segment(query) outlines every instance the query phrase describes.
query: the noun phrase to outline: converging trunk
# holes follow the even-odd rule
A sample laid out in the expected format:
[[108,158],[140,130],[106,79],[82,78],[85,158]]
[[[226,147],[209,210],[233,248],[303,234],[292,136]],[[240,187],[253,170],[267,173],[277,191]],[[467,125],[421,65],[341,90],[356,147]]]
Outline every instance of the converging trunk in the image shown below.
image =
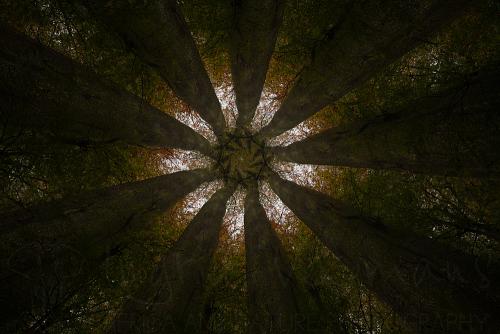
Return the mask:
[[193,108],[210,124],[217,135],[221,135],[226,127],[221,107],[186,22],[175,0],[125,1],[77,0],[85,5],[94,16],[100,19],[102,23],[118,34],[129,48],[143,61],[153,67],[179,97]]
[[245,205],[245,215],[244,219],[245,233],[246,267],[249,316],[249,333],[303,333],[305,330],[300,308],[302,302],[298,286],[287,257],[275,232],[271,226],[259,201],[259,191],[256,183],[248,187]]
[[209,267],[210,261],[217,246],[219,234],[225,212],[227,201],[234,191],[234,187],[228,186],[213,195],[188,226],[180,238],[164,257],[160,263],[158,269],[151,275],[134,296],[127,300],[114,322],[111,333],[196,333],[200,331],[201,319],[202,294]]
[[379,1],[371,0],[360,2],[354,2],[344,16],[326,35],[314,51],[311,61],[303,70],[269,125],[262,130],[262,135],[269,137],[276,136],[297,125],[327,105],[335,102],[353,89],[357,87],[430,37],[442,27],[461,14],[470,2],[466,0],[435,0],[428,2],[402,2],[398,0]]
[[276,41],[278,30],[281,24],[284,6],[284,0],[266,0],[262,1],[244,0],[237,0],[235,4],[235,20],[231,38],[231,55],[232,75],[238,111],[237,125],[243,127],[248,125],[252,120],[260,99],[270,59],[272,55]]
[[330,250],[352,270],[367,287],[371,289],[396,312],[402,316],[418,333],[469,333],[473,332],[494,333],[500,324],[497,315],[500,311],[500,293],[498,285],[499,277],[498,268],[489,267],[479,259],[475,259],[458,250],[452,250],[430,239],[396,230],[373,219],[364,217],[345,204],[320,193],[300,186],[290,181],[283,180],[275,174],[270,177],[270,186],[283,201],[318,237]]
[[279,159],[308,164],[333,165],[379,169],[405,170],[418,173],[452,176],[500,177],[500,135],[498,131],[500,127],[500,97],[498,90],[499,67],[484,70],[461,87],[455,87],[430,97],[425,97],[411,102],[404,108],[376,117],[333,128],[299,142],[275,150]]
[[0,23],[0,102],[0,117],[7,130],[15,133],[18,128],[35,130],[53,137],[57,140],[74,144],[96,143],[122,141],[128,144],[153,147],[171,147],[189,150],[197,150],[209,155],[211,151],[209,143],[200,135],[174,118],[151,106],[143,100],[108,81],[103,80],[91,70],[27,37]]
[[493,224],[489,223],[479,223],[464,219],[456,218],[456,220],[451,219],[449,220],[434,219],[433,222],[434,226],[453,228],[458,232],[467,232],[472,233],[477,235],[481,235],[485,237],[495,241],[500,242],[500,228]]
[[38,225],[42,228],[62,222],[71,234],[78,234],[80,242],[85,234],[92,242],[114,236],[118,232],[133,227],[146,221],[153,215],[162,213],[181,198],[197,188],[200,184],[214,178],[211,172],[204,170],[195,170],[191,171],[184,171],[143,180],[90,191],[77,195],[37,205],[33,207],[6,213],[0,214],[0,234],[9,233],[30,225]]
[[24,317],[31,312],[36,313],[51,303],[51,296],[42,293],[48,284],[55,284],[54,289],[56,296],[72,294],[71,290],[77,289],[80,279],[85,280],[85,273],[94,271],[107,256],[120,248],[123,241],[128,233],[141,230],[186,195],[197,188],[201,183],[213,179],[212,174],[206,170],[182,171],[181,172],[149,179],[144,181],[134,182],[88,192],[80,195],[39,205],[32,208],[11,213],[0,217],[0,225],[2,233],[20,230],[26,226],[31,225],[27,233],[46,235],[48,230],[50,237],[43,253],[36,251],[40,246],[36,240],[31,244],[22,243],[14,254],[5,254],[1,260],[0,276],[3,283],[0,292],[0,299],[11,300],[10,310],[2,314],[3,321],[7,323]]

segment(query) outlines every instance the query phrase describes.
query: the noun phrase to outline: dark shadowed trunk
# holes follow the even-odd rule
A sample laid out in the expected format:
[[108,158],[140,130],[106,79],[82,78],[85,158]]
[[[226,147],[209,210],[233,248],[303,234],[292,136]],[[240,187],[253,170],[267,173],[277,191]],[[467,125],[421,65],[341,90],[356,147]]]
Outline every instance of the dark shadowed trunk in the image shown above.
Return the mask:
[[500,96],[498,92],[499,70],[494,68],[482,72],[462,86],[449,89],[434,96],[412,101],[403,109],[372,118],[337,127],[283,148],[277,148],[276,153],[280,159],[299,163],[385,169],[407,170],[418,173],[435,174],[451,176],[500,177],[500,116],[498,112],[500,108]]
[[473,233],[478,235],[482,235],[490,239],[495,241],[500,242],[500,229],[496,226],[492,224],[486,223],[478,223],[472,222],[468,219],[454,218],[448,221],[442,220],[438,220],[434,219],[432,223],[436,226],[445,227],[450,227],[454,228],[458,232],[468,232]]
[[213,195],[196,216],[173,247],[164,257],[160,263],[159,268],[148,279],[134,296],[128,299],[114,323],[111,333],[199,333],[201,324],[202,298],[203,289],[212,256],[217,246],[219,234],[225,212],[227,201],[234,191],[234,187],[228,186]]
[[355,2],[336,25],[327,32],[324,40],[315,48],[310,63],[304,68],[296,82],[272,120],[262,131],[262,136],[273,137],[297,125],[327,105],[335,102],[347,93],[375,75],[381,70],[426,40],[434,33],[462,13],[469,1],[465,0],[434,0],[429,2],[403,2],[396,0]]
[[150,216],[161,213],[184,196],[195,189],[203,182],[211,180],[214,176],[206,170],[195,170],[191,171],[184,171],[148,179],[90,191],[63,199],[40,204],[33,207],[6,213],[0,215],[0,233],[3,234],[15,231],[29,225],[41,225],[40,228],[45,228],[55,224],[62,223],[73,234],[82,233],[79,240],[88,234],[88,241],[94,242],[98,239],[103,239],[114,236],[116,232],[129,228],[148,220]]
[[[211,180],[214,176],[206,170],[186,171],[93,191],[87,193],[37,206],[33,208],[4,215],[0,219],[2,232],[18,230],[27,225],[34,225],[35,230],[26,232],[44,235],[49,231],[51,241],[46,246],[44,253],[36,251],[42,246],[36,241],[32,244],[22,244],[14,254],[6,254],[1,258],[0,278],[3,282],[0,297],[10,301],[15,300],[7,314],[3,313],[2,317],[6,323],[21,318],[28,312],[36,312],[41,308],[48,308],[52,301],[44,292],[53,282],[57,296],[71,296],[71,291],[86,278],[85,273],[92,272],[105,258],[109,254],[117,250],[127,234],[145,227],[183,197],[198,187],[202,182]],[[58,308],[65,307],[59,304]]]
[[275,44],[278,30],[281,24],[283,14],[284,0],[266,0],[262,1],[244,0],[237,0],[235,4],[235,20],[231,38],[231,55],[232,77],[236,98],[238,113],[237,125],[243,127],[249,124],[252,120],[261,95],[269,63]]
[[396,312],[400,314],[418,333],[460,333],[483,332],[494,333],[493,328],[498,328],[499,320],[496,315],[500,312],[498,280],[499,276],[498,268],[489,267],[479,259],[474,259],[458,250],[449,249],[433,240],[396,230],[373,219],[365,218],[348,206],[325,195],[281,179],[275,174],[270,177],[270,186],[283,201],[318,237],[326,246],[352,270],[367,287],[371,289]]
[[53,136],[56,140],[78,145],[105,142],[122,141],[129,144],[154,147],[173,147],[210,153],[209,143],[201,136],[172,117],[151,106],[141,99],[110,82],[103,80],[89,69],[19,33],[4,24],[0,24],[0,110],[1,122],[14,132],[17,128],[32,129]]
[[303,333],[305,329],[300,311],[301,300],[298,286],[287,257],[275,232],[267,219],[265,212],[259,201],[259,191],[256,183],[248,187],[245,205],[245,215],[244,219],[245,233],[246,267],[249,316],[249,333]]
[[218,100],[186,22],[175,0],[125,1],[76,0],[84,5],[107,26],[121,37],[127,46],[142,60],[153,67],[168,84],[178,96],[198,112],[212,127],[215,133],[219,135],[224,131],[225,123],[220,104]]

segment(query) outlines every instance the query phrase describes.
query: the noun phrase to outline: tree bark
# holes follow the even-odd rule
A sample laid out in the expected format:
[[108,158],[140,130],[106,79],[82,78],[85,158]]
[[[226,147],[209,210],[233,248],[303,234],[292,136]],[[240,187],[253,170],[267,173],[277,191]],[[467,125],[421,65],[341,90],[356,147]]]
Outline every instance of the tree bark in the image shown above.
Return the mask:
[[417,173],[452,176],[493,177],[500,178],[500,134],[500,116],[497,111],[500,107],[500,96],[497,91],[499,69],[493,69],[484,71],[463,86],[450,88],[432,97],[426,97],[408,103],[406,107],[383,115],[333,128],[300,142],[275,150],[278,158],[299,163],[385,169],[405,170]]
[[225,212],[227,201],[234,191],[234,187],[226,186],[225,188],[216,192],[195,217],[173,247],[162,260],[158,268],[147,280],[135,295],[126,301],[121,311],[115,319],[111,333],[196,333],[200,332],[201,320],[202,302],[201,298],[211,259],[218,243],[219,233]]
[[0,116],[4,124],[15,132],[17,128],[32,129],[53,136],[58,140],[76,144],[83,144],[120,141],[135,145],[155,147],[172,147],[190,150],[197,150],[209,155],[211,151],[209,143],[200,135],[187,126],[150,105],[134,95],[101,78],[89,69],[54,51],[0,23],[0,43],[2,47],[0,51]]
[[275,46],[278,30],[281,24],[284,6],[284,0],[266,0],[257,2],[250,0],[237,0],[235,4],[235,20],[231,38],[231,54],[232,76],[238,111],[237,126],[246,127],[252,120],[260,99],[269,63]]
[[281,179],[274,173],[269,181],[272,188],[283,201],[318,237],[328,248],[354,272],[365,285],[376,293],[378,297],[404,318],[418,333],[469,333],[474,332],[495,333],[499,323],[498,317],[499,311],[500,290],[497,283],[499,277],[498,268],[489,267],[479,259],[475,259],[457,250],[452,250],[430,239],[406,233],[384,225],[376,220],[364,217],[345,204],[320,193]]
[[[53,283],[56,302],[60,303],[58,296],[72,296],[79,291],[78,284],[89,280],[87,272],[94,272],[109,254],[113,253],[119,248],[127,233],[140,230],[187,194],[195,189],[203,182],[212,179],[212,174],[206,170],[195,170],[181,172],[93,191],[80,195],[40,205],[33,208],[4,215],[0,219],[2,233],[18,230],[27,225],[34,225],[36,231],[30,230],[26,233],[45,234],[49,230],[50,242],[45,248],[40,246],[37,239],[31,244],[22,243],[13,254],[4,254],[1,259],[0,278],[3,283],[0,292],[1,303],[8,302],[11,306],[10,310],[2,314],[3,323],[11,323],[31,312],[37,313],[40,308],[48,307],[53,301],[42,292]],[[58,310],[65,307],[58,304]],[[44,252],[38,251],[40,247]]]
[[248,187],[245,205],[245,215],[244,219],[245,229],[246,271],[247,278],[249,323],[249,333],[304,333],[300,309],[301,301],[298,285],[286,255],[276,234],[268,221],[264,210],[260,204],[257,183]]
[[40,204],[30,208],[2,214],[0,220],[0,234],[9,233],[30,225],[39,225],[41,229],[49,225],[63,223],[72,235],[78,234],[81,242],[83,235],[88,235],[88,241],[94,242],[98,240],[113,236],[117,233],[133,227],[147,221],[151,216],[165,212],[172,205],[190,192],[194,190],[203,182],[208,181],[214,178],[213,174],[206,170],[195,170],[191,171],[184,171],[143,180],[90,191],[78,195]]
[[76,0],[82,3],[104,24],[119,35],[130,49],[143,61],[152,66],[180,98],[193,108],[210,124],[217,135],[221,135],[226,127],[221,107],[185,20],[175,0],[123,1]]
[[341,20],[327,32],[325,38],[313,52],[310,63],[306,65],[269,125],[260,132],[266,137],[276,136],[297,125],[327,105],[333,103],[375,75],[388,65],[395,61],[430,37],[441,28],[461,14],[470,2],[466,0],[434,0],[430,2],[402,2],[397,0],[353,2]]
[[458,218],[456,220],[452,220],[448,221],[439,219],[433,219],[434,226],[439,226],[452,227],[458,232],[464,233],[467,232],[473,233],[477,235],[481,235],[485,237],[495,241],[500,242],[500,229],[496,226],[490,223],[480,223],[472,222],[469,220]]

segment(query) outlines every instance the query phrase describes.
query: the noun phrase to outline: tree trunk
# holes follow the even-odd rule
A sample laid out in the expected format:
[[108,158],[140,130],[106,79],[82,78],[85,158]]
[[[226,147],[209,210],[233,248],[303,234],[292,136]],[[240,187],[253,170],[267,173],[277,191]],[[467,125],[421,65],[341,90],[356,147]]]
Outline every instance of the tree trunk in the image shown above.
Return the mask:
[[452,250],[430,239],[409,234],[384,225],[376,220],[364,217],[343,203],[320,193],[281,179],[275,174],[270,177],[270,186],[283,201],[318,237],[326,246],[354,272],[365,285],[376,293],[378,297],[404,318],[418,333],[469,333],[474,332],[495,333],[500,323],[497,315],[500,311],[500,293],[498,285],[499,277],[498,268],[490,268],[480,260],[472,258],[458,250]]
[[5,215],[0,218],[2,233],[20,229],[28,225],[36,225],[36,231],[26,232],[44,235],[49,231],[50,243],[44,247],[45,252],[37,251],[41,246],[36,239],[32,244],[23,243],[15,253],[2,256],[0,278],[3,283],[0,292],[0,297],[11,304],[10,312],[2,314],[3,323],[14,321],[30,312],[36,312],[50,304],[44,291],[48,284],[55,284],[54,291],[58,291],[58,296],[65,296],[74,289],[76,284],[88,278],[85,273],[95,270],[107,255],[114,252],[122,243],[126,233],[139,230],[145,226],[190,192],[194,190],[203,182],[212,179],[212,174],[205,170],[195,170],[175,173],[142,181],[129,183],[89,192],[75,197],[58,200],[29,209]]
[[206,203],[188,226],[181,237],[162,260],[158,268],[148,279],[134,296],[128,300],[115,320],[111,333],[199,333],[201,324],[202,298],[203,290],[208,271],[211,258],[217,246],[219,234],[225,212],[227,201],[234,191],[234,187],[228,186],[214,194],[210,200]]
[[434,226],[439,226],[452,227],[458,232],[464,233],[467,232],[473,233],[477,235],[481,235],[485,237],[495,241],[500,242],[500,229],[496,226],[490,223],[479,223],[473,222],[467,219],[462,219],[458,216],[455,220],[448,221],[439,219],[434,219],[433,222]]
[[98,18],[107,26],[121,37],[125,43],[140,59],[154,68],[180,98],[193,108],[210,124],[217,135],[221,135],[226,127],[220,104],[218,100],[186,22],[175,0],[125,1],[77,0],[82,3]]
[[89,235],[89,241],[94,242],[98,239],[104,239],[112,236],[116,233],[147,221],[153,215],[165,212],[170,206],[195,189],[203,182],[211,180],[214,176],[206,170],[195,170],[191,171],[184,171],[143,180],[90,191],[75,196],[40,204],[30,208],[2,214],[0,220],[0,234],[12,232],[29,225],[37,225],[43,228],[62,222],[71,234],[79,234],[79,240],[84,235]]
[[299,296],[299,288],[286,255],[276,234],[268,221],[264,210],[260,204],[257,183],[248,188],[245,204],[245,215],[244,219],[245,229],[246,268],[248,296],[249,333],[303,333],[305,329],[301,319],[300,305],[303,301]]
[[17,128],[32,129],[57,137],[55,139],[77,144],[120,141],[135,145],[158,147],[173,147],[191,150],[197,150],[209,155],[211,150],[208,142],[189,127],[148,104],[141,99],[109,82],[104,80],[87,68],[0,23],[0,99],[0,116],[4,124],[15,132]]
[[410,103],[401,110],[334,128],[283,148],[276,148],[277,156],[281,159],[299,163],[385,169],[407,170],[411,172],[452,176],[500,177],[500,137],[499,133],[500,125],[500,96],[497,91],[499,69],[485,70],[462,87],[455,87],[432,97],[426,97]]
[[311,61],[303,70],[269,125],[262,130],[262,135],[269,137],[276,136],[297,125],[327,105],[335,102],[353,89],[357,87],[427,39],[442,27],[461,14],[470,1],[464,0],[435,0],[429,2],[402,2],[398,0],[379,1],[371,0],[360,2],[354,2],[341,20],[327,32],[325,38],[313,52]]
[[500,229],[490,224],[471,224],[467,225],[464,225],[457,228],[462,228],[464,231],[469,232],[474,232],[472,233],[483,235],[490,239],[495,241],[500,242]]
[[277,34],[282,20],[284,4],[283,0],[266,0],[257,2],[250,0],[237,0],[235,4],[235,20],[231,38],[231,53],[232,75],[238,111],[237,125],[243,127],[248,125],[252,120],[260,99],[270,59],[272,55],[276,41]]

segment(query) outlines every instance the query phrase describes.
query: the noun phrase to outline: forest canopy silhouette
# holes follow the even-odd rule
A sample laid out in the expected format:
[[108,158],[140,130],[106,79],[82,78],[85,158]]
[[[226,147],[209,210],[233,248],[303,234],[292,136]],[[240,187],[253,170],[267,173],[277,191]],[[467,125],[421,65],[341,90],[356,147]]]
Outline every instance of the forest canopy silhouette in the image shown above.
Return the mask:
[[0,333],[198,333],[500,333],[500,82],[499,5],[495,1],[437,0],[415,1],[393,0],[110,0],[0,0]]

